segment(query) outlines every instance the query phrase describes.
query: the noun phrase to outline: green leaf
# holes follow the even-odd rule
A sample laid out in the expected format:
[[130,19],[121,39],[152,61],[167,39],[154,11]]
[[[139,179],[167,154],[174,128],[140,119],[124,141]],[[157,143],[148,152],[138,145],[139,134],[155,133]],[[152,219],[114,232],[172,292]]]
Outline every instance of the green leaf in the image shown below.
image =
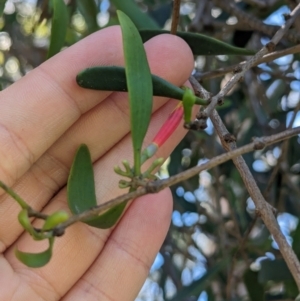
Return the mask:
[[292,235],[293,240],[292,247],[294,251],[298,257],[299,259],[300,255],[300,224],[298,221],[298,224],[295,230]]
[[[73,214],[79,214],[97,205],[95,190],[94,175],[91,157],[87,145],[81,145],[77,151],[71,169],[67,187],[69,208]],[[89,219],[83,222],[91,226],[103,229],[112,227],[117,222],[125,208],[126,203],[122,203],[112,208],[100,215]]]
[[191,285],[185,287],[178,291],[176,295],[171,299],[168,299],[168,301],[180,301],[184,300],[188,297],[190,296],[194,296],[198,297],[201,292],[206,289],[206,288],[210,283],[218,274],[219,272],[225,268],[229,261],[228,259],[223,259],[223,260],[216,264],[214,267],[210,268],[204,276],[198,280],[194,281]]
[[95,1],[93,0],[78,0],[76,1],[79,12],[83,15],[84,18],[88,28],[88,32],[91,33],[96,31],[100,28],[99,27],[97,23],[97,19],[98,9]]
[[125,0],[127,1],[121,0],[111,0],[111,1],[117,9],[123,12],[130,18],[137,28],[142,29],[140,28],[158,29],[159,27],[157,23],[148,15],[147,14],[142,12],[138,6],[134,1],[135,0]]
[[50,45],[48,50],[47,57],[48,58],[52,57],[53,56],[59,52],[64,45],[67,29],[69,22],[69,16],[66,4],[63,0],[53,0],[53,13],[51,29]]
[[28,214],[28,210],[26,209],[22,209],[18,215],[18,220],[19,222],[26,231],[31,235],[33,235],[34,231],[34,229],[30,221]]
[[71,169],[68,180],[67,188],[68,198],[68,204],[70,209],[73,214],[78,214],[83,212],[97,205],[95,190],[94,175],[92,162],[90,154],[87,145],[82,144],[77,151]]
[[265,283],[269,281],[277,281],[277,282],[289,280],[293,280],[293,278],[284,260],[282,259],[270,260],[266,259],[266,260],[261,261],[261,268],[258,273],[258,281],[261,283]]
[[91,219],[85,221],[85,223],[89,225],[97,228],[106,229],[110,228],[115,225],[117,221],[118,221],[126,206],[126,202],[125,202],[111,208],[107,211],[99,216],[95,218],[91,218]]
[[7,0],[0,0],[0,17],[4,15],[3,14],[5,6]]
[[249,269],[245,272],[244,277],[244,281],[248,291],[249,296],[251,301],[265,301],[265,293],[264,286],[259,283],[258,280],[258,273],[256,272],[254,272]]
[[[84,88],[99,90],[112,91],[128,91],[126,83],[126,76],[124,67],[112,66],[99,66],[97,67],[87,68],[79,73],[76,78],[78,85]],[[157,76],[152,74],[153,95],[158,96],[166,97],[175,99],[182,100],[184,94],[184,90]],[[196,97],[195,104],[207,105],[209,101]]]
[[[183,39],[190,47],[194,55],[254,55],[255,51],[250,50],[242,48],[235,47],[231,45],[210,37],[200,34],[188,32],[177,32],[176,35]],[[170,33],[166,30],[158,30],[146,29],[144,30],[140,30],[140,32],[143,42],[147,41],[153,37],[161,34]]]
[[32,268],[36,268],[41,267],[45,265],[50,261],[52,254],[53,245],[54,241],[54,237],[50,237],[52,238],[49,238],[49,247],[47,250],[40,253],[32,253],[22,252],[17,249],[15,250],[15,254],[18,259],[24,264],[27,266]]
[[152,100],[153,96],[152,91],[153,91],[151,74],[143,44],[138,31],[131,20],[122,11],[117,11],[118,16],[122,31],[123,44],[125,63],[126,68],[125,68],[127,83],[129,98],[131,132],[133,144],[134,160],[134,171],[136,176],[140,175],[141,171],[140,169],[141,165],[141,150],[143,141],[149,125],[152,111]]

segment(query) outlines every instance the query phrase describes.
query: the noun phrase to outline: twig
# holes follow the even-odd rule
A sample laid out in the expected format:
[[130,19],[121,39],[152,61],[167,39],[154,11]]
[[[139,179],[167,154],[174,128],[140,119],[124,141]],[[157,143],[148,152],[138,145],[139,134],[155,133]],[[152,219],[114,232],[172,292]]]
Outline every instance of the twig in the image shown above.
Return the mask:
[[[277,161],[277,163],[273,170],[271,174],[266,188],[264,192],[264,196],[267,200],[269,197],[270,189],[280,169],[282,162],[286,160],[286,158],[288,150],[288,141],[284,141],[282,144],[281,148],[282,150],[281,154]],[[293,115],[289,123],[287,128],[292,128],[292,126],[300,109],[300,102],[298,102],[298,104],[294,110]]]
[[[241,176],[249,194],[255,204],[257,213],[262,219],[278,245],[283,257],[289,268],[299,289],[300,289],[300,264],[297,257],[281,231],[281,230],[273,213],[273,207],[266,202],[255,181],[247,165],[241,156],[234,156],[232,159]],[[213,110],[211,116],[211,120],[220,138],[223,147],[230,154],[237,150],[235,141],[226,128],[216,110]],[[190,80],[192,85],[196,88],[195,92],[200,94],[202,98],[209,99],[210,95],[196,80],[191,77]],[[290,128],[286,131],[292,130]]]
[[265,2],[267,1],[259,0],[245,0],[243,1],[251,5],[257,6],[261,8],[265,8],[271,4],[267,3]]
[[[269,36],[273,36],[279,28],[278,26],[268,25],[264,23],[259,19],[255,16],[242,10],[238,7],[231,1],[214,0],[214,3],[223,10],[237,17],[241,23],[242,22],[248,24],[250,28],[259,32],[261,32]],[[300,41],[300,35],[297,33],[291,32],[287,32],[286,37],[291,41],[295,43],[299,43]]]
[[[196,29],[197,31],[201,31],[203,27],[203,20],[206,16],[205,15],[205,9],[207,4],[207,0],[200,0],[202,1],[198,1],[196,11],[195,17],[193,19],[189,27],[191,29]],[[202,19],[202,23],[201,21]]]
[[69,220],[59,225],[53,229],[55,235],[59,235],[69,226],[79,221],[82,221],[100,214],[112,207],[124,202],[127,202],[148,193],[156,193],[167,187],[177,184],[194,176],[205,170],[212,168],[236,157],[246,153],[278,142],[289,138],[300,133],[300,126],[268,137],[257,138],[251,143],[244,146],[218,156],[212,159],[207,162],[171,177],[167,179],[151,182],[145,187],[138,188],[137,190],[117,197],[103,204],[94,207],[80,214],[72,216]]
[[[198,81],[215,78],[225,75],[225,74],[233,72],[239,68],[243,67],[246,63],[246,61],[244,61],[244,62],[223,68],[219,68],[219,69],[202,73],[197,72],[194,76]],[[273,52],[265,55],[260,59],[258,59],[254,65],[251,67],[257,66],[263,63],[267,63],[286,55],[291,54],[299,53],[300,51],[300,44],[283,50]]]
[[230,79],[219,93],[211,99],[211,101],[207,108],[204,111],[206,116],[210,116],[218,103],[223,100],[224,96],[229,92],[238,81],[242,79],[246,71],[253,67],[257,62],[259,60],[266,54],[274,50],[275,46],[282,38],[292,24],[296,18],[300,13],[300,4],[298,4],[296,8],[291,12],[290,17],[286,23],[276,32],[274,36],[260,51],[256,53],[256,55],[251,58],[240,68],[242,70],[236,70],[240,72],[238,72]]
[[179,23],[180,9],[180,4],[181,0],[173,0],[173,5],[172,20],[171,29],[170,33],[175,35],[177,31],[178,21]]
[[233,277],[232,276],[234,271],[234,267],[237,260],[237,256],[238,254],[243,252],[247,241],[252,230],[257,220],[257,215],[251,222],[246,231],[242,239],[239,243],[239,244],[238,248],[234,254],[231,263],[232,261],[230,268],[227,279],[228,279],[228,282],[226,286],[226,294],[227,300],[230,300],[231,299],[231,295],[232,281]]

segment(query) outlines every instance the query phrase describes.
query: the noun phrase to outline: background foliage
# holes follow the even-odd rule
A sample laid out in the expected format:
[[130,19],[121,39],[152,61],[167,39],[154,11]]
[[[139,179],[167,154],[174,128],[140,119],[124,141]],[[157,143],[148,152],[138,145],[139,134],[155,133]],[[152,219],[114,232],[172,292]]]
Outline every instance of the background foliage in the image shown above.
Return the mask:
[[[170,230],[152,268],[150,275],[137,300],[256,300],[291,300],[298,295],[297,289],[276,245],[263,223],[255,217],[254,206],[233,163],[230,161],[172,188],[174,199],[174,212]],[[5,10],[0,20],[0,81],[3,89],[40,64],[57,49],[71,45],[94,31],[117,23],[116,8],[123,10],[139,28],[169,28],[173,2],[169,0],[75,0],[66,1],[66,8],[62,0],[1,0],[0,5]],[[300,74],[299,53],[288,55],[252,68],[226,98],[225,103],[218,111],[230,132],[235,135],[239,146],[249,142],[253,136],[270,135],[300,123]],[[284,14],[297,5],[295,0],[247,0],[234,2],[237,11],[232,11],[225,1],[193,0],[181,2],[180,30],[185,31],[195,31],[227,42],[233,45],[257,50],[269,40],[268,30],[284,22]],[[299,136],[290,140],[244,156],[246,161],[267,201],[279,210],[278,221],[296,253],[300,257],[300,225],[298,221],[300,210],[300,198],[299,179],[300,167]],[[190,131],[176,148],[160,173],[162,177],[175,174],[222,153],[223,149],[210,123],[209,127],[203,132]],[[242,56],[199,56],[195,57],[195,75],[207,90],[215,95],[230,77],[231,73],[218,75],[215,70],[228,67],[245,60]],[[296,44],[284,38],[275,50],[285,49]],[[300,32],[300,22],[296,22],[293,30]],[[257,25],[254,31],[251,20],[255,19]],[[55,21],[56,14],[55,8],[61,16]]]

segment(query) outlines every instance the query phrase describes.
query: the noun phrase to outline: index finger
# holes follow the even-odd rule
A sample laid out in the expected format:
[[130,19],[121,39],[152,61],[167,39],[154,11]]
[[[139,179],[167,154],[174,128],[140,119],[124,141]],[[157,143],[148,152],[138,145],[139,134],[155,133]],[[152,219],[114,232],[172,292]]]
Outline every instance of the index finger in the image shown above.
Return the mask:
[[31,165],[84,113],[106,98],[111,92],[85,90],[77,86],[75,79],[78,72],[90,66],[99,65],[123,64],[122,43],[120,30],[116,30],[117,27],[111,27],[100,31],[88,37],[50,59],[11,86],[0,93],[0,157],[5,159],[1,160],[0,173],[0,179],[10,185],[28,170]]

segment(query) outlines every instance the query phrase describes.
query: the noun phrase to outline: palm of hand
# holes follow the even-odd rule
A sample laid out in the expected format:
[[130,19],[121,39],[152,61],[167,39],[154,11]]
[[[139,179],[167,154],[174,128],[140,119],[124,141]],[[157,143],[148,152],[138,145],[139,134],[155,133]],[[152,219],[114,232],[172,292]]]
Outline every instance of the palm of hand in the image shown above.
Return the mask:
[[[117,187],[118,177],[113,171],[113,166],[122,159],[131,157],[131,143],[129,133],[128,110],[125,93],[116,93],[85,90],[76,85],[75,78],[78,72],[87,67],[97,65],[119,65],[123,64],[121,35],[119,27],[111,27],[90,36],[46,62],[0,94],[0,179],[15,190],[20,195],[35,209],[48,213],[67,208],[65,184],[75,151],[79,144],[85,143],[89,146],[94,164],[96,191],[99,202],[103,203],[121,193]],[[17,245],[20,250],[31,252],[38,252],[46,248],[45,244],[37,243],[23,231],[16,218],[20,209],[13,200],[1,191],[0,196],[0,249],[2,253],[0,264],[0,272],[1,300],[84,300],[133,300],[144,282],[152,262],[162,243],[169,225],[172,208],[171,195],[168,189],[156,195],[148,195],[131,204],[116,227],[108,230],[99,230],[80,223],[68,228],[64,236],[56,240],[53,257],[48,265],[39,269],[30,269],[20,263],[14,256],[14,250]],[[182,85],[189,75],[193,66],[193,57],[187,45],[177,37],[164,35],[152,39],[145,45],[152,72],[178,85]],[[174,101],[161,101],[156,102],[149,132],[145,139],[149,141],[174,107]],[[173,139],[164,146],[156,156],[165,158],[183,136],[184,131],[180,128]]]

